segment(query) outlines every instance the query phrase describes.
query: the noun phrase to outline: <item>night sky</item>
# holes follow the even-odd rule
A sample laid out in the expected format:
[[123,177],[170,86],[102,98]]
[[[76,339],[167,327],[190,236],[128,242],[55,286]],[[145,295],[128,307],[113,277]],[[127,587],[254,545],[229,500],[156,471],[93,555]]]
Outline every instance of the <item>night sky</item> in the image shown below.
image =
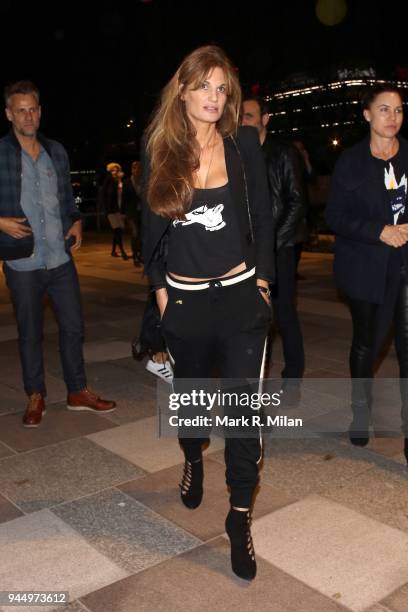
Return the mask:
[[[2,63],[0,85],[23,78],[34,80],[42,91],[43,129],[46,134],[62,141],[75,159],[80,159],[79,151],[87,150],[86,159],[101,157],[104,143],[138,141],[161,87],[172,75],[185,54],[201,44],[216,43],[223,47],[239,69],[241,83],[246,87],[253,83],[269,84],[270,88],[288,75],[304,71],[326,72],[339,63],[352,67],[356,61],[371,63],[383,69],[408,65],[407,23],[402,19],[403,2],[379,2],[371,0],[349,0],[347,15],[340,25],[329,27],[320,23],[316,17],[314,0],[292,0],[236,2],[192,2],[161,0],[122,2],[100,2],[92,8],[88,2],[54,2],[46,11],[41,3],[0,0],[1,35],[0,40]],[[134,119],[134,128],[125,128],[130,117]],[[2,134],[8,128],[5,120],[0,125]]]

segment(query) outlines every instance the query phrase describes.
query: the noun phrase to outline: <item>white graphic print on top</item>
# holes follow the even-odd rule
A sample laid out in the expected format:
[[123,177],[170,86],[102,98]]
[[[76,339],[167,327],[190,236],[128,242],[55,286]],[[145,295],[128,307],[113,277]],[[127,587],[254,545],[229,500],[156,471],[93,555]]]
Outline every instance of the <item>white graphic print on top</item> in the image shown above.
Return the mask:
[[397,224],[399,215],[403,215],[405,211],[406,198],[407,194],[407,178],[404,173],[399,183],[397,181],[395,176],[394,167],[390,161],[388,172],[386,167],[384,170],[385,174],[384,179],[385,186],[390,196],[394,225]]
[[186,226],[197,223],[205,227],[205,231],[217,231],[225,227],[227,223],[223,220],[222,213],[224,209],[224,204],[218,204],[212,208],[210,208],[206,205],[201,206],[186,214],[186,221],[174,220],[172,225],[175,227],[179,224]]

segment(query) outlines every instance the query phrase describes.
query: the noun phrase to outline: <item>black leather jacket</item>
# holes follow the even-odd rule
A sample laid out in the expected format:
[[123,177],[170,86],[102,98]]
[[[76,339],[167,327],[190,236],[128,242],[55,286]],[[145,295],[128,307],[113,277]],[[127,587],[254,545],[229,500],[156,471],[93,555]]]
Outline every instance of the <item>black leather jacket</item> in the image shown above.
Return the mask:
[[293,245],[296,232],[303,219],[305,212],[304,190],[299,155],[294,147],[275,140],[275,139],[268,133],[262,147],[266,162],[273,214],[276,228],[276,249]]

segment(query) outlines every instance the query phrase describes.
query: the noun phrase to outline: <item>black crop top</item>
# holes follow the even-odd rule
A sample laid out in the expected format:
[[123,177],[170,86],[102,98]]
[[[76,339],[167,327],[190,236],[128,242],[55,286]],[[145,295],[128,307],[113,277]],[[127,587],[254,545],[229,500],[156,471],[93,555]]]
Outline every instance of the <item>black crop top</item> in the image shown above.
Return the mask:
[[186,214],[186,221],[174,220],[170,226],[168,247],[167,270],[181,276],[186,276],[194,278],[205,278],[221,276],[244,260],[241,244],[238,225],[228,184],[221,187],[206,189],[195,189],[190,210]]

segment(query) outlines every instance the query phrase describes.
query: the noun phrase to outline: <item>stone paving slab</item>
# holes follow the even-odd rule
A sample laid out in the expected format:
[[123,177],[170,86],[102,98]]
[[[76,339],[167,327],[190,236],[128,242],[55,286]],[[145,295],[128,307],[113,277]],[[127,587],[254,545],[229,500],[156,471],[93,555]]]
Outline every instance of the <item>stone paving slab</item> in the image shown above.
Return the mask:
[[[3,299],[2,301],[3,296],[0,296],[0,313],[2,317],[6,318],[8,314],[14,320],[14,313],[12,304],[10,303],[8,290],[7,290],[4,292],[7,297],[6,299],[7,299],[6,303],[3,303]],[[0,280],[2,278],[1,274],[0,276]]]
[[17,507],[4,497],[5,496],[0,495],[0,523],[4,523],[19,517],[24,514]]
[[23,452],[89,434],[113,427],[113,423],[97,413],[86,411],[77,412],[67,410],[65,402],[62,404],[46,405],[46,414],[43,418],[41,424],[38,428],[25,428],[22,424],[22,414],[5,415],[1,417],[0,440],[18,452]]
[[[137,422],[119,426],[114,430],[92,434],[88,438],[103,447],[150,472],[155,472],[180,463],[184,461],[184,457],[179,445],[177,438],[158,438],[158,423],[157,416],[139,420]],[[211,444],[211,450],[217,450],[223,447],[223,440],[214,437]]]
[[146,356],[141,360],[134,360],[132,356],[128,356],[116,360],[113,362],[108,361],[107,364],[111,363],[117,367],[129,370],[135,375],[139,376],[143,375],[149,383],[148,387],[156,389],[158,379],[156,376],[145,370],[145,367],[147,363],[148,357]]
[[349,376],[349,370],[347,358],[334,358],[329,355],[314,353],[316,354],[311,354],[308,349],[307,359],[305,363],[306,367],[309,371],[317,371],[323,369],[327,369],[337,373],[344,377]]
[[86,368],[88,383],[90,387],[105,397],[115,396],[115,399],[131,399],[136,396],[141,385],[146,394],[150,388],[151,397],[155,399],[157,377],[146,371],[143,363],[132,361],[132,369],[126,364],[122,368],[119,360],[116,362],[109,362],[89,363]]
[[250,583],[237,578],[230,569],[229,544],[222,538],[217,538],[209,543],[194,549],[175,558],[104,588],[80,599],[91,612],[111,611],[122,612],[177,612],[184,610],[214,610],[221,612],[299,612],[300,601],[302,612],[338,612],[344,608],[273,566],[259,557],[257,578]]
[[85,438],[68,441],[0,460],[0,490],[14,503],[26,513],[33,512],[59,504],[141,476],[145,474],[143,470]]
[[398,363],[396,357],[391,353],[381,362],[375,376],[379,377],[390,378],[398,376],[399,370]]
[[[22,391],[12,387],[5,384],[0,383],[0,417],[6,414],[24,411],[27,402],[26,398]],[[19,384],[21,385],[21,380]]]
[[[58,402],[65,401],[67,396],[67,391],[66,386],[62,378],[52,375],[48,369],[47,363],[45,367],[46,373],[47,404],[48,402],[50,404]],[[53,359],[58,359],[58,354],[54,352]],[[23,408],[25,409],[26,401],[25,395],[24,398]],[[49,358],[48,362],[50,365],[53,361]]]
[[[95,387],[99,394],[100,390],[100,385],[104,384],[104,389],[110,388],[114,389],[117,387],[124,385],[128,385],[133,381],[127,369],[119,367],[113,362],[109,362],[105,361],[98,362],[86,363],[86,369],[87,377],[90,387]],[[107,359],[110,356],[106,355]]]
[[315,379],[317,378],[322,379],[326,378],[329,379],[333,379],[337,378],[340,379],[344,379],[344,371],[336,371],[328,369],[320,368],[322,369],[310,369],[306,367],[304,374],[304,380],[310,379]]
[[[96,550],[70,527],[47,509],[37,513],[0,525],[0,570],[2,590],[45,590],[68,591],[72,600],[81,596],[124,578],[128,573]],[[12,611],[45,612],[54,606],[24,606],[20,607],[3,606],[3,610]]]
[[[383,606],[384,610],[392,612],[406,612],[408,605],[408,583],[399,589],[398,589],[384,599],[379,605]],[[369,612],[375,612],[371,608]]]
[[315,416],[311,413],[310,417],[305,423],[308,429],[323,436],[332,434],[340,436],[346,432],[348,432],[352,418],[351,410],[344,407],[332,410],[325,413],[322,413]]
[[[304,297],[299,297],[297,303],[298,311],[303,312],[310,313],[317,316],[318,314],[325,315],[327,314],[327,304],[323,303],[323,300]],[[330,302],[330,313],[331,317],[334,317],[347,320],[350,318],[348,307],[344,304],[340,302]]]
[[330,598],[338,597],[338,601],[355,612],[361,612],[406,583],[408,579],[408,535],[343,506],[318,496],[314,495],[254,521],[252,531],[256,553],[269,562]]
[[264,436],[263,450],[265,458],[280,458],[290,460],[294,459],[300,463],[309,460],[314,461],[318,458],[327,458],[328,454],[332,458],[333,453],[343,454],[349,452],[356,452],[352,447],[348,446],[340,439],[319,436],[312,439],[308,438],[292,439],[273,438],[269,436]]
[[[0,343],[5,342],[14,341],[15,346],[18,335],[17,328],[15,320],[14,313],[10,305],[10,310],[6,313],[10,315],[11,324],[4,324],[0,325]],[[51,318],[47,316],[44,323],[44,333],[49,334],[56,333],[58,329],[55,320],[51,314]],[[6,318],[1,313],[2,321]]]
[[381,522],[408,533],[408,474],[405,466],[390,461],[388,467],[375,467],[360,474],[347,483],[335,483],[330,489],[324,492],[324,497],[353,509]]
[[67,606],[58,606],[57,608],[53,608],[51,612],[89,612],[89,609],[84,606],[79,600],[73,602]]
[[330,359],[334,361],[338,361],[348,366],[348,360],[350,349],[351,337],[350,335],[350,340],[336,340],[336,342],[327,342],[327,339],[310,343],[308,347],[308,356],[319,358]]
[[[22,409],[27,401],[24,394],[19,359],[17,353],[14,357],[13,352],[8,351],[8,347],[2,346],[1,350],[5,352],[8,356],[7,360],[0,365],[0,384],[3,388],[8,387],[20,392],[20,402],[22,402]],[[1,412],[8,412],[11,410],[2,408],[2,401],[0,407]]]
[[[261,480],[273,487],[277,487],[290,495],[298,498],[316,492],[327,491],[339,484],[344,484],[355,478],[360,474],[364,473],[375,465],[375,461],[381,462],[386,460],[369,453],[361,453],[359,449],[344,447],[339,444],[335,445],[332,440],[324,440],[325,444],[320,447],[322,450],[318,452],[304,452],[275,454],[265,457],[261,474]],[[316,440],[300,440],[299,443],[304,447],[306,442],[312,443]],[[290,441],[292,449],[295,441]],[[270,448],[275,448],[273,443]],[[281,448],[285,441],[283,439]]]
[[320,305],[326,308],[325,314],[319,314],[311,312],[302,311],[300,317],[302,326],[311,324],[312,325],[328,331],[327,337],[339,338],[343,339],[349,337],[351,338],[352,330],[352,326],[351,317],[345,318],[344,319],[331,316],[331,308],[332,304],[337,302],[322,300]]
[[[178,465],[155,473],[119,486],[121,490],[202,540],[206,541],[223,533],[225,529],[225,519],[229,509],[229,494],[225,481],[225,467],[217,462],[211,460],[211,455],[204,459],[204,493],[203,500],[200,506],[192,512],[182,504],[178,484],[181,480],[182,466]],[[294,501],[291,497],[281,491],[262,483],[257,492],[254,507],[254,517],[262,516]]]
[[[388,607],[380,603],[376,603],[378,604],[375,604],[365,611],[366,612],[395,612],[395,611]],[[406,611],[406,607],[402,609]]]
[[[15,451],[10,448],[6,445],[1,442],[0,443],[0,459],[9,456],[16,454]],[[2,426],[1,425],[2,421],[0,419],[0,430]]]
[[103,418],[116,424],[120,425],[140,420],[149,417],[154,416],[156,412],[156,403],[154,398],[146,397],[151,394],[146,392],[146,390],[141,391],[139,386],[131,399],[119,399],[117,402],[117,408],[114,412],[106,414]]
[[[122,260],[118,263],[118,269],[111,269],[111,262],[109,262],[109,267],[103,268],[100,265],[96,267],[94,266],[90,266],[83,270],[84,277],[91,276],[100,279],[117,282],[120,281],[124,283],[129,283],[129,271],[130,270],[130,274],[134,277],[134,282],[141,283],[142,281],[140,269],[126,270],[127,267],[119,268],[119,265],[128,266],[132,265],[128,262],[122,262]],[[80,270],[82,272],[81,267]]]
[[[403,454],[402,453],[404,445],[404,438],[400,437],[371,437],[368,445],[366,448],[374,452],[382,455],[386,457],[395,459],[395,455]],[[406,464],[406,460],[404,457],[404,464]]]
[[103,362],[107,360],[107,357],[110,360],[117,359],[129,356],[131,352],[130,341],[126,342],[116,340],[104,341],[84,342],[84,357],[86,363],[95,362]]
[[113,488],[54,508],[53,512],[65,522],[70,525],[85,539],[100,552],[129,573],[137,572],[200,545],[201,541],[121,491]]
[[[0,328],[0,342],[2,342],[11,340],[15,340],[17,337],[17,329],[15,324],[13,324],[8,325],[1,325]],[[9,311],[12,312],[12,310]]]

